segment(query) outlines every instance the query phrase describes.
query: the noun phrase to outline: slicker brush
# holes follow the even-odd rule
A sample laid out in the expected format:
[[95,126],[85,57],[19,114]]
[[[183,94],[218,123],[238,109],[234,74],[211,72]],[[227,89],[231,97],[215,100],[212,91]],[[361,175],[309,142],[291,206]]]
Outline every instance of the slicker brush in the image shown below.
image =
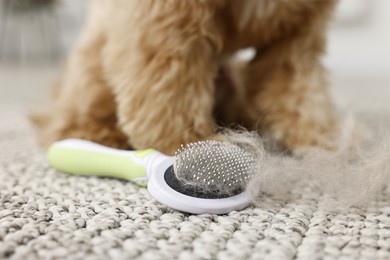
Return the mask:
[[115,177],[131,181],[143,186],[147,186],[149,193],[158,201],[174,209],[186,212],[198,214],[204,213],[225,214],[233,210],[240,210],[250,204],[250,197],[244,192],[248,182],[256,173],[256,158],[247,147],[232,142],[212,141],[200,141],[181,147],[174,157],[165,155],[153,149],[133,151],[118,150],[80,139],[68,139],[54,143],[49,149],[48,154],[50,164],[59,171],[81,175],[94,175],[108,177]]

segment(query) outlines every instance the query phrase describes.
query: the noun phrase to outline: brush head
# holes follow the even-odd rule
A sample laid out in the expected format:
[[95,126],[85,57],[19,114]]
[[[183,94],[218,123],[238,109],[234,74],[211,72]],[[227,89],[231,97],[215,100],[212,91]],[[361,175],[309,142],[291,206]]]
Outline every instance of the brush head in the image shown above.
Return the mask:
[[254,175],[256,171],[256,159],[254,155],[242,146],[233,143],[218,141],[201,141],[183,146],[176,152],[175,157],[176,158],[170,175],[174,174],[174,178],[166,178],[167,183],[176,190],[182,193],[193,197],[213,199],[231,197],[243,192],[248,182]]

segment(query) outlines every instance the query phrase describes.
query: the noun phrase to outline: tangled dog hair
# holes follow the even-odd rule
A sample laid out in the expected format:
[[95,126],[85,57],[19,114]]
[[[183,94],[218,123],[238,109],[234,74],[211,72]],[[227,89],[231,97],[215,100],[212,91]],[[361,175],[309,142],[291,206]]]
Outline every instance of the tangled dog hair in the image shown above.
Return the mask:
[[[271,139],[260,137],[257,133],[244,131],[225,131],[226,138],[237,145],[243,147],[256,158],[257,165],[255,169],[256,173],[253,178],[248,184],[247,191],[255,203],[264,207],[280,202],[292,202],[306,196],[318,196],[318,207],[326,210],[337,211],[348,211],[351,206],[363,207],[374,206],[377,198],[384,195],[388,196],[388,184],[390,180],[390,136],[387,129],[379,124],[375,124],[370,128],[364,127],[351,115],[342,120],[340,135],[329,144],[336,149],[331,150],[320,147],[313,147],[306,149],[299,155],[286,154],[276,150]],[[359,138],[355,137],[359,132]]]

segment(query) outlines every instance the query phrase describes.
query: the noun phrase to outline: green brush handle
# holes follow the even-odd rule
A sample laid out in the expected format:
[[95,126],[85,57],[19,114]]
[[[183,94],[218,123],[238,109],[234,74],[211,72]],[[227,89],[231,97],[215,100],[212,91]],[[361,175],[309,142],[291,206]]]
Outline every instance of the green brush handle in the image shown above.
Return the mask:
[[88,141],[79,139],[68,139],[56,142],[51,145],[48,150],[48,159],[51,166],[59,171],[71,174],[82,175],[86,175],[118,178],[136,182],[139,186],[145,186],[148,178],[148,169],[156,158],[164,159],[169,157],[162,154],[152,149],[133,151],[128,151],[116,149],[108,147]]

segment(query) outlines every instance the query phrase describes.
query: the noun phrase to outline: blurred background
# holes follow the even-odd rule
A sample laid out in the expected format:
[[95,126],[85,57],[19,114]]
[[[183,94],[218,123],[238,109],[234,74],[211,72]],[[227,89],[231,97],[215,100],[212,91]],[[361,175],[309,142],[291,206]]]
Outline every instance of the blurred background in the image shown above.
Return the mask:
[[[64,58],[77,37],[84,19],[87,0],[0,0],[0,103],[23,103],[29,106],[39,103],[47,97],[51,85],[61,67]],[[328,44],[328,53],[323,59],[330,72],[330,80],[332,84],[332,91],[339,106],[346,109],[358,111],[381,113],[390,112],[390,105],[388,101],[390,94],[390,0],[341,0],[329,33]]]

